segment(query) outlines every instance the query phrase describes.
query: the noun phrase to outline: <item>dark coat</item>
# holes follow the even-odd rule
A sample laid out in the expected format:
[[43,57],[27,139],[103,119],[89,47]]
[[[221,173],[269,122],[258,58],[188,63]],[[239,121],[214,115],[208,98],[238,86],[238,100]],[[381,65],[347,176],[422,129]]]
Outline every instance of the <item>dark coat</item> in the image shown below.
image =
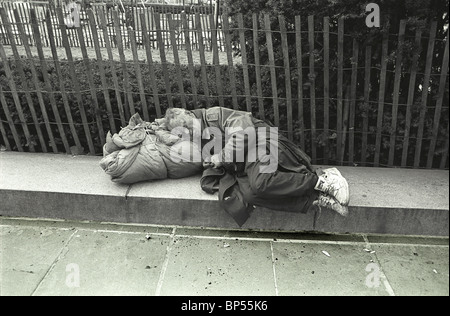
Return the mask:
[[[239,157],[240,151],[244,151],[244,156],[246,157],[249,142],[243,133],[235,133],[235,137],[238,141],[233,141],[232,137],[227,143],[222,139],[223,148],[220,153],[215,152],[214,154],[220,154],[225,162],[223,168],[205,170],[201,179],[202,189],[209,193],[219,192],[219,198],[224,209],[235,219],[239,226],[243,225],[250,216],[253,209],[254,199],[250,197],[252,190],[248,187],[253,180],[248,177],[246,170],[249,165],[249,161],[239,162],[231,162],[234,158]],[[202,134],[208,126],[219,129],[224,137],[225,128],[240,130],[240,129],[265,127],[267,132],[262,140],[260,135],[256,133],[258,142],[263,141],[270,141],[269,129],[270,125],[253,117],[251,113],[218,107],[206,109],[200,109],[192,111],[197,118],[201,120]],[[278,169],[288,172],[299,173],[307,172],[314,173],[314,169],[307,154],[283,135],[278,134]],[[259,205],[283,211],[291,211],[306,212],[313,200],[308,197],[299,197],[299,199],[285,198],[281,195],[273,201],[265,200],[268,205]],[[206,132],[202,141],[202,147],[212,139],[212,135]]]

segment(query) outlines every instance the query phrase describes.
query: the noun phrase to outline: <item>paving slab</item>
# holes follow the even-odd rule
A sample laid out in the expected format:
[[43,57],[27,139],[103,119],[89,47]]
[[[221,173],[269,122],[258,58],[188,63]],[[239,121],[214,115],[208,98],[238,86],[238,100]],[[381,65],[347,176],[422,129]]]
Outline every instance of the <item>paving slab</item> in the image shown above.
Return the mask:
[[0,296],[28,296],[32,294],[53,264],[61,251],[70,238],[74,231],[73,229],[60,229],[30,226],[25,227],[21,226],[0,226]]
[[148,241],[144,234],[138,234],[102,231],[89,231],[79,230],[73,237],[50,272],[35,291],[34,295],[102,295],[114,296],[119,295],[137,295],[141,296],[154,295],[159,280],[161,265],[163,264],[168,243],[170,237],[153,235]]
[[266,242],[235,239],[207,239],[191,237],[176,237],[168,259],[168,263],[160,294],[180,296],[199,295],[236,296],[245,295],[266,296],[276,294],[271,255],[270,243]]
[[418,296],[449,296],[449,252],[448,247],[440,247],[436,246],[432,247],[424,245],[413,245],[375,244],[371,247],[376,252],[376,256],[395,294],[401,296],[407,295]]
[[369,253],[364,251],[364,243],[341,244],[325,243],[283,243],[273,242],[276,277],[277,275],[277,286],[279,295],[322,296],[333,296],[337,295],[346,296],[352,295],[365,296],[385,296],[390,294],[382,283],[379,287],[367,287],[366,282],[368,275],[366,269],[372,259]]

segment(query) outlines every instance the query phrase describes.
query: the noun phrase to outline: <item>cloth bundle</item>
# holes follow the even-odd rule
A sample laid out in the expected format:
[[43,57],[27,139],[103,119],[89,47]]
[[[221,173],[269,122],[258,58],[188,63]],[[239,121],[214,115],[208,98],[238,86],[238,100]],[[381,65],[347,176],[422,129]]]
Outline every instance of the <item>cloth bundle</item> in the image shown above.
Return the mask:
[[193,155],[200,157],[201,150],[195,143],[188,141],[183,141],[176,135],[171,134],[165,127],[165,119],[158,119],[151,123],[143,121],[137,112],[131,118],[128,126],[124,128],[117,134],[113,135],[108,131],[106,142],[103,148],[103,154],[104,158],[100,161],[101,168],[110,176],[113,182],[125,184],[131,184],[144,181],[157,180],[169,178],[176,179],[190,176],[201,173],[203,169],[201,161],[194,163]]

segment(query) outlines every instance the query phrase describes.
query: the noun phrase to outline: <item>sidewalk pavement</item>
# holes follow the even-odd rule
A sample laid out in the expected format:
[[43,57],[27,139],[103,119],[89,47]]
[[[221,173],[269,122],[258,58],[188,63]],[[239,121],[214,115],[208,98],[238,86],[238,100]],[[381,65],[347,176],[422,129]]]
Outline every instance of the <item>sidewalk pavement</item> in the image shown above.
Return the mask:
[[382,296],[395,295],[449,295],[449,237],[417,237],[355,234],[337,235],[216,230],[182,227],[19,219],[0,217],[0,295],[152,295],[177,295],[181,296],[200,295],[238,296],[339,295]]

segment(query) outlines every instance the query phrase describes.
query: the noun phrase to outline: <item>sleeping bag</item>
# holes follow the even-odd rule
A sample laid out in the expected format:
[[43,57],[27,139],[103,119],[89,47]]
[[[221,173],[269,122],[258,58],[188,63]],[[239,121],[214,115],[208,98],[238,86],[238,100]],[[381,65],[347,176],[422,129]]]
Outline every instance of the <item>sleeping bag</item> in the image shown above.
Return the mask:
[[[137,112],[130,120],[128,126],[124,128],[117,134],[112,135],[109,131],[103,150],[104,157],[100,162],[101,168],[110,176],[113,182],[125,184],[131,184],[144,181],[156,180],[170,178],[176,179],[191,176],[202,172],[203,168],[201,162],[193,162],[193,155],[200,155],[200,149],[195,143],[187,141],[183,141],[176,135],[171,134],[165,127],[165,119],[156,120],[152,123],[143,121]],[[172,157],[180,157],[181,153],[184,159],[172,159]]]

